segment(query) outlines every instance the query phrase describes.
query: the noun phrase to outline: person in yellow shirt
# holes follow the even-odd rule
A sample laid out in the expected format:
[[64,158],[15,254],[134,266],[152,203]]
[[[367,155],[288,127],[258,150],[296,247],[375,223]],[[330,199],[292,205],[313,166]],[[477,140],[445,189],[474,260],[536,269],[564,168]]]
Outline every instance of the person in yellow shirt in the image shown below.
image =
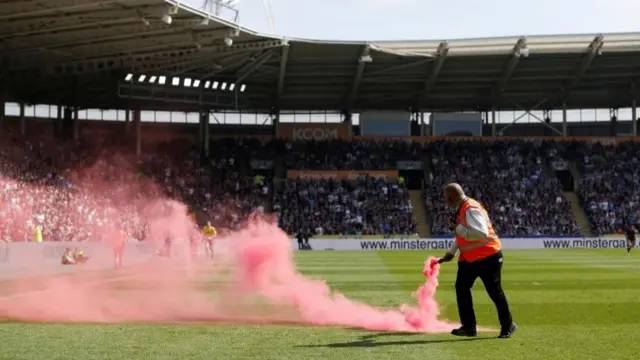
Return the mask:
[[204,235],[205,235],[205,246],[207,254],[210,259],[213,259],[214,252],[213,251],[213,239],[217,236],[217,232],[215,228],[215,227],[212,226],[210,221],[209,220],[205,226],[204,226],[202,230]]
[[38,224],[38,225],[35,226],[33,232],[33,242],[41,243],[43,242],[42,227],[42,226]]
[[90,259],[86,256],[85,257],[84,251],[78,248],[77,247],[74,251],[73,256],[75,260],[76,263],[80,263],[81,264],[86,262]]

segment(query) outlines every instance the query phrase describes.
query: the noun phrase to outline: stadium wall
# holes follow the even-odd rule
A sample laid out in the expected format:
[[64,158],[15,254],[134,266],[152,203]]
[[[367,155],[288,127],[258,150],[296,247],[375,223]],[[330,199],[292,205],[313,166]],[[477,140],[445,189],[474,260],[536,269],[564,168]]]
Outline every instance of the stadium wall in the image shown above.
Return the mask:
[[[453,238],[418,238],[364,239],[344,238],[342,239],[311,239],[309,242],[313,250],[372,251],[414,250],[419,251],[440,250],[444,251],[452,245]],[[616,249],[626,248],[627,243],[624,237],[592,237],[518,237],[514,238],[500,238],[504,249],[601,249],[611,248]],[[297,250],[297,239],[291,239],[292,245]]]
[[[197,139],[198,129],[198,123],[186,123],[182,122],[166,123],[143,121],[141,126],[143,135],[160,137],[174,135],[173,137]],[[274,135],[274,125],[226,124],[216,124],[210,123],[210,137],[244,136],[257,137],[255,136],[270,137]],[[531,123],[518,122],[514,124],[496,123],[496,132],[506,128],[504,135],[519,137],[536,136],[548,139],[562,140],[558,133],[552,132],[543,124],[537,122]],[[568,137],[602,137],[607,138],[611,136],[611,126],[609,121],[567,122]],[[121,135],[126,127],[124,121],[79,120],[80,136],[94,138],[101,133],[111,133],[116,132]],[[34,134],[53,135],[55,119],[29,116],[25,116],[27,123],[27,133]],[[0,125],[0,129],[18,132],[20,128],[20,122],[17,116],[6,115]],[[633,127],[632,121],[618,120],[616,127],[616,134],[624,139],[626,134],[630,134]],[[489,136],[492,132],[492,123],[484,123],[482,127],[482,135]],[[351,133],[358,133],[359,125],[353,125],[349,129],[347,138],[352,138]],[[550,124],[560,132],[562,129],[562,123],[555,121]],[[313,127],[314,123],[301,123],[306,127]],[[425,133],[432,133],[429,128]],[[149,135],[154,133],[158,135]]]
[[[109,246],[99,243],[69,243],[61,242],[29,243],[0,243],[0,280],[14,279],[22,277],[62,274],[83,271],[97,271],[111,269],[114,264],[113,252]],[[452,238],[411,238],[367,239],[345,238],[343,239],[310,239],[312,250],[331,251],[444,251],[452,245]],[[624,237],[533,237],[501,238],[504,249],[533,249],[625,249],[627,244]],[[124,255],[124,267],[141,265],[155,259],[157,247],[147,242],[138,242],[128,246]],[[78,265],[61,265],[61,259],[65,249],[70,247],[82,249],[90,259],[87,263]],[[180,259],[189,259],[189,253],[187,247],[174,247],[172,257]],[[291,238],[292,249],[297,249],[297,239]],[[197,253],[204,254],[203,247]],[[220,251],[225,251],[223,244]]]

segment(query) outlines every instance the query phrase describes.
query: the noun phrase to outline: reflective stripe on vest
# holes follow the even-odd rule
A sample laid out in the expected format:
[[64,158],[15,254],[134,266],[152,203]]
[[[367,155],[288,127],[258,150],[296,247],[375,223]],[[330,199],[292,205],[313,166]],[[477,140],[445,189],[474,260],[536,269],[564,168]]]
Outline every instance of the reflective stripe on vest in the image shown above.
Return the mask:
[[458,236],[456,238],[456,243],[460,251],[460,261],[472,262],[483,259],[496,253],[501,250],[501,244],[498,237],[495,232],[493,227],[490,222],[488,214],[482,205],[473,199],[467,198],[460,206],[458,210],[456,221],[466,227],[468,226],[465,214],[469,208],[475,208],[481,210],[487,218],[489,229],[489,234],[486,238],[473,241],[468,241],[462,237]]

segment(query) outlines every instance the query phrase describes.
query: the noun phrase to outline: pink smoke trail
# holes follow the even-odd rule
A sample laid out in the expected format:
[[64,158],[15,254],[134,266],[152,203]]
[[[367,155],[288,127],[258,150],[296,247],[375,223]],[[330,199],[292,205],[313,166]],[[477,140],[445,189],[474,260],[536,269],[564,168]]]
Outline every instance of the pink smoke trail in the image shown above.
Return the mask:
[[310,279],[297,272],[291,256],[291,246],[287,236],[279,230],[274,230],[272,226],[262,223],[240,236],[245,241],[229,243],[239,266],[236,282],[270,300],[271,302],[292,305],[297,309],[304,323],[323,326],[345,326],[358,327],[370,330],[435,333],[451,331],[457,325],[438,320],[439,313],[437,303],[434,297],[438,283],[439,266],[435,258],[427,259],[423,273],[427,279],[414,295],[418,302],[417,308],[405,304],[398,309],[381,309],[349,299],[340,293],[331,290],[324,281]]
[[[439,268],[435,258],[427,259],[424,270],[426,280],[413,295],[417,300],[417,306],[404,305],[394,309],[383,309],[349,299],[340,293],[330,289],[325,282],[309,278],[298,272],[294,264],[291,243],[287,235],[273,223],[257,222],[221,241],[226,249],[217,255],[221,265],[230,265],[231,276],[221,288],[216,288],[217,298],[213,298],[193,284],[199,282],[206,283],[212,280],[210,263],[201,264],[204,273],[180,271],[181,258],[143,264],[129,290],[119,288],[132,280],[113,282],[97,274],[83,276],[88,282],[102,285],[86,287],[72,279],[57,277],[47,281],[48,289],[44,292],[0,299],[0,310],[11,319],[44,322],[84,322],[117,323],[127,322],[176,323],[194,322],[286,323],[322,326],[350,326],[369,330],[432,333],[449,332],[456,325],[438,319],[438,308],[435,298]],[[176,215],[168,218],[161,223],[167,231],[183,233],[185,220]],[[28,280],[25,284],[18,280],[15,285],[31,285]]]

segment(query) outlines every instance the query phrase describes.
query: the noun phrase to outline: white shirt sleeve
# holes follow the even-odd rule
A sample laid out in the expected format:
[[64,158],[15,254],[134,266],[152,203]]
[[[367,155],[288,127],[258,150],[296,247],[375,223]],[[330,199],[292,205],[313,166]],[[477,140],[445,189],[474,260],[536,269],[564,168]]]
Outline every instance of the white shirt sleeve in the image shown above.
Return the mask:
[[473,241],[485,238],[489,235],[489,219],[482,210],[475,208],[468,208],[465,214],[467,227],[460,224],[457,225],[455,233],[459,236],[464,237],[468,241]]

